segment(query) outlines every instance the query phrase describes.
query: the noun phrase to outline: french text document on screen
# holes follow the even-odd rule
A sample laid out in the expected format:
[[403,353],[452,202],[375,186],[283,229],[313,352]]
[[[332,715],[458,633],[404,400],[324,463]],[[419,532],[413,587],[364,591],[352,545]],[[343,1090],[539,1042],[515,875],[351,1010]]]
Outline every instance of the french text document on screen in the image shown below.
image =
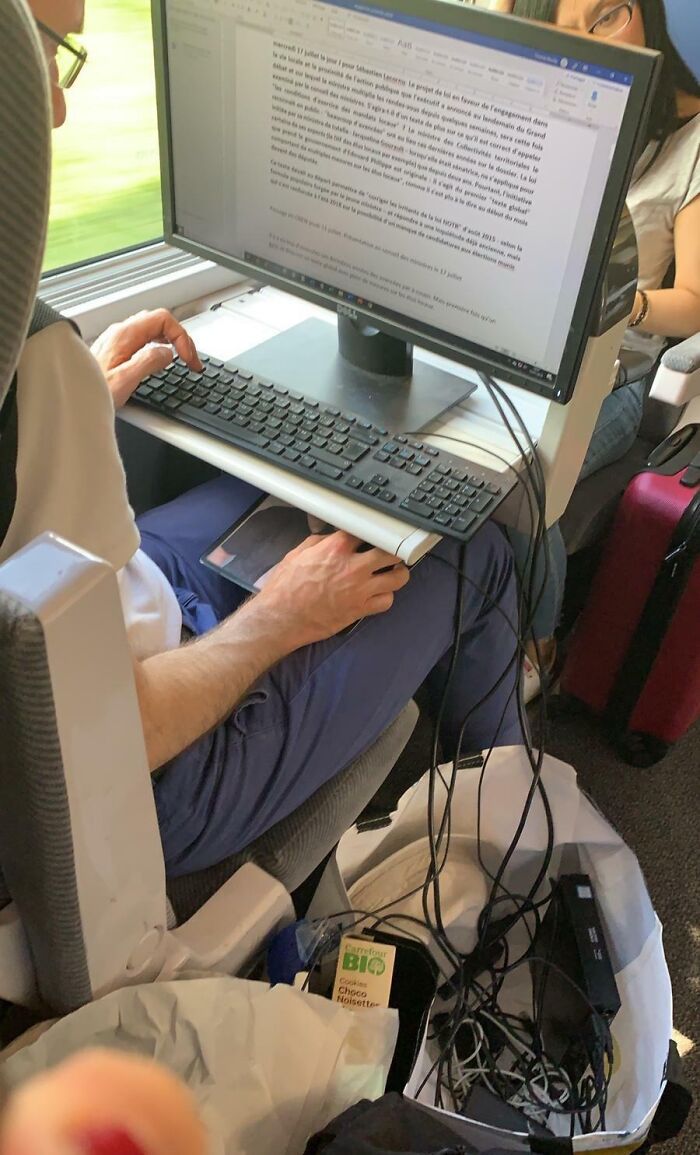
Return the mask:
[[168,0],[168,32],[177,225],[186,236],[235,256],[257,258],[506,355],[555,376],[561,359],[629,89],[625,84],[580,69],[574,60],[541,56],[504,42],[484,40],[346,0],[186,0]]

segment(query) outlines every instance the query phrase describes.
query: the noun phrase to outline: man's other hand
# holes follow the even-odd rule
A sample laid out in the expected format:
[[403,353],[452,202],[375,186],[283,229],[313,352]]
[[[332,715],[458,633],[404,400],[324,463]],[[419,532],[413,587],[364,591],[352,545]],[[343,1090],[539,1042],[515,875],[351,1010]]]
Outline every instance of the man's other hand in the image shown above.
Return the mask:
[[292,551],[272,570],[256,600],[256,609],[266,608],[279,622],[279,628],[289,647],[295,649],[333,636],[363,617],[385,612],[391,608],[395,593],[409,581],[409,570],[395,556],[375,548],[362,550],[359,540],[341,531],[330,535],[312,535]]
[[104,373],[117,410],[124,404],[144,378],[167,367],[177,353],[195,372],[202,369],[193,341],[181,324],[165,309],[143,311],[122,322],[110,326],[92,346],[92,351]]

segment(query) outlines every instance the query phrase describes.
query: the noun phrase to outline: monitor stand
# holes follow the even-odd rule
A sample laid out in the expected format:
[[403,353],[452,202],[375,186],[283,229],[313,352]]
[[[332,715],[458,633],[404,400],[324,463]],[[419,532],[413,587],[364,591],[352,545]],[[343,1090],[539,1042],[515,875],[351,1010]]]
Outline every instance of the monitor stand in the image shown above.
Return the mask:
[[234,360],[239,367],[329,406],[349,413],[395,433],[417,434],[447,410],[470,395],[477,386],[466,379],[420,361],[413,361],[412,347],[362,322],[340,315],[337,326],[315,319],[306,321],[247,351]]

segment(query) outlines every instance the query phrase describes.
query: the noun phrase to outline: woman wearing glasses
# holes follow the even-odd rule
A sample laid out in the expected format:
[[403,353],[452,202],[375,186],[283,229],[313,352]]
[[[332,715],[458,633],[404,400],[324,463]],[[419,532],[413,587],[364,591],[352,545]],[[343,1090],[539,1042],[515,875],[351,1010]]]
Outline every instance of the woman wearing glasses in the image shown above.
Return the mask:
[[[670,39],[662,0],[513,0],[512,15],[546,21],[568,30],[634,46],[661,50],[665,60],[648,127],[648,143],[636,166],[627,201],[637,236],[639,255],[639,285],[625,345],[656,358],[669,338],[686,338],[700,331],[700,85]],[[622,457],[634,443],[641,421],[646,381],[618,387],[603,404],[581,474],[581,480]],[[557,525],[549,533],[550,571],[533,628],[543,669],[550,673],[555,657],[554,633],[560,616],[566,573],[566,549]],[[524,679],[526,701],[539,692],[540,676],[534,661],[526,661]],[[518,560],[524,564],[529,542],[513,533],[512,541]]]

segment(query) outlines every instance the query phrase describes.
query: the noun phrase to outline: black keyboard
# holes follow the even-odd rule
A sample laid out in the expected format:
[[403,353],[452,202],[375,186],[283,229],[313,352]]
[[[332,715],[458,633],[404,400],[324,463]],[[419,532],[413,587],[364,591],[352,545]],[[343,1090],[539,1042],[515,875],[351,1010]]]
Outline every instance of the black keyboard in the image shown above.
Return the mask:
[[501,476],[404,434],[394,434],[350,414],[329,407],[237,367],[202,355],[203,373],[195,373],[178,359],[167,369],[145,380],[135,391],[134,400],[147,407],[217,437],[227,443],[367,505],[391,513],[415,527],[464,541],[470,538],[509,492],[513,484],[504,485]]

